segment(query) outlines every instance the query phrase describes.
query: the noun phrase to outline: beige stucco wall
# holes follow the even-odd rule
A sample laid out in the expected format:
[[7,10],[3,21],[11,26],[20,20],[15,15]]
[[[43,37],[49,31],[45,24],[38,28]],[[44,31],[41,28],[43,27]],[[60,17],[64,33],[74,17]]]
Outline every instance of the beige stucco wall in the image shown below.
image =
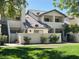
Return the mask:
[[9,25],[9,27],[17,28],[20,28],[21,26],[21,21],[13,20],[9,20],[7,21]]
[[48,15],[53,17],[53,21],[55,18],[55,16],[61,16],[63,18],[63,22],[65,17],[65,16],[55,11],[54,11],[47,13],[41,16],[40,19],[42,22],[44,20],[44,16]]
[[[41,29],[43,28],[37,29],[39,28],[29,28],[28,30],[27,28],[27,33],[35,33],[34,32],[34,30],[36,30],[43,31],[39,33],[48,33],[48,29],[47,28]],[[30,31],[31,29],[31,32]]]
[[[46,42],[47,43],[49,43],[49,38],[52,33],[44,34],[36,34],[38,33],[30,34],[22,33],[18,33],[18,39],[20,42],[21,43],[25,42],[23,40],[24,37],[30,37],[31,39],[30,43],[41,43],[40,38],[42,36],[46,36],[48,38]],[[62,42],[61,38],[61,34],[60,33],[57,33],[55,34],[59,37],[59,41],[58,39],[57,43],[61,43]]]
[[10,36],[9,42],[14,43],[15,41],[16,39],[17,41],[17,33],[11,33]]
[[75,33],[70,35],[73,35],[75,39],[74,38],[74,42],[78,42],[79,44],[79,33]]
[[[65,16],[55,11],[53,11],[48,13],[47,13],[43,15],[40,17],[40,21],[41,21],[49,26],[54,29],[59,28],[63,28],[63,27]],[[52,16],[52,21],[54,22],[45,22],[44,20],[44,16],[48,16],[46,15],[51,16]],[[63,21],[61,22],[55,22],[55,17],[57,16],[61,16]]]
[[65,16],[55,11],[51,11],[53,12],[50,12],[44,15],[48,15],[59,16],[63,16],[63,17]]

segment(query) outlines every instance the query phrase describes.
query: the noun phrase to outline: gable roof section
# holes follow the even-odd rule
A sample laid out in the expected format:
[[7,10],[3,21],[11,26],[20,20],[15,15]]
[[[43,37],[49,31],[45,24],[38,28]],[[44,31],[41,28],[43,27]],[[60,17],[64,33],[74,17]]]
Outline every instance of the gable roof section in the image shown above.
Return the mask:
[[[66,17],[68,16],[59,11],[55,9],[53,10],[51,10],[46,12],[42,11],[44,12],[38,11],[40,12],[39,17],[40,15],[41,16],[50,12],[55,11],[64,16]],[[33,15],[37,16],[39,16],[37,15],[35,14],[37,13],[34,13],[36,10],[33,12],[32,10],[28,10],[26,14],[28,14],[30,11]]]
[[29,14],[30,11],[33,15],[38,16],[37,13],[39,13],[39,15],[40,15],[46,12],[46,11],[34,10],[28,10],[26,14]]
[[66,15],[59,11],[55,9],[41,14],[40,15],[40,16],[48,13],[54,11],[58,12],[60,14],[65,15],[63,16],[68,17]]

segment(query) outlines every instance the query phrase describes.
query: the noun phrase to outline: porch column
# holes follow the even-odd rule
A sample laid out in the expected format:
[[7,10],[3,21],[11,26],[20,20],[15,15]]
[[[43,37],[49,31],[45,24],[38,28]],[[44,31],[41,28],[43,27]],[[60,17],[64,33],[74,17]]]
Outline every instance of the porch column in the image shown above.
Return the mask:
[[19,44],[21,44],[21,37],[22,36],[18,35]]
[[42,16],[41,19],[42,22],[44,22],[44,16]]
[[[53,15],[53,25],[55,22],[55,15]],[[55,30],[56,30],[54,25],[54,29],[53,27],[54,31],[55,34]]]
[[53,22],[55,22],[55,15],[53,15]]
[[56,30],[54,27],[54,34]]

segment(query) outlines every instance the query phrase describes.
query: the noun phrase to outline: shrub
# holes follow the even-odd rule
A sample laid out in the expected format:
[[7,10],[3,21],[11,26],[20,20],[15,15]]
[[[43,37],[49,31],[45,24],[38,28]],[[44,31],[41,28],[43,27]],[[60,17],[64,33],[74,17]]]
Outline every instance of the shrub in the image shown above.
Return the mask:
[[74,35],[70,34],[68,34],[67,37],[67,41],[70,42],[75,42],[76,37]]
[[24,37],[25,44],[29,44],[31,39],[31,38],[28,37]]
[[0,45],[4,45],[4,44],[6,41],[7,40],[7,36],[5,35],[0,35]]
[[40,40],[42,44],[46,42],[47,41],[47,37],[43,36],[42,37],[41,35]]
[[49,42],[50,40],[50,43],[56,43],[58,41],[59,37],[56,35],[54,34],[50,36],[49,40],[50,38]]

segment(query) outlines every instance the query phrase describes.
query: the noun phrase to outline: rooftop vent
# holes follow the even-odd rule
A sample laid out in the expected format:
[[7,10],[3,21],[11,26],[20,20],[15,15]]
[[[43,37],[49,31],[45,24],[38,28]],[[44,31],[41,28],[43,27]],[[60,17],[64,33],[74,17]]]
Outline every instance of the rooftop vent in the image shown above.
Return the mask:
[[41,12],[37,12],[37,15],[41,14],[39,13]]
[[38,27],[37,23],[35,26],[36,27]]

